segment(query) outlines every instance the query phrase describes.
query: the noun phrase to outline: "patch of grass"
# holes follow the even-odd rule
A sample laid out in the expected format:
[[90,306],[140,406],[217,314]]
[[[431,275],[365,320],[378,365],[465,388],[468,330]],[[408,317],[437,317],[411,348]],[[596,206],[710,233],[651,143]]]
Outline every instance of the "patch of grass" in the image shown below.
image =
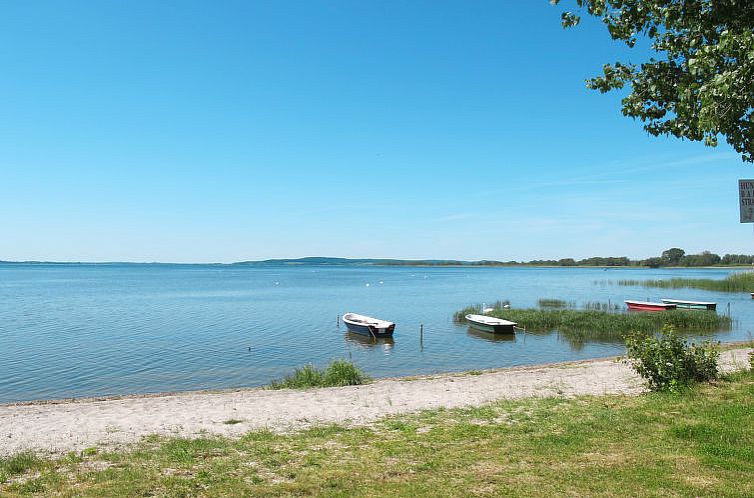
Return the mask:
[[43,466],[43,460],[34,453],[30,451],[25,451],[6,458],[0,458],[0,482],[5,482],[11,477],[28,472],[26,471],[37,469]]
[[746,497],[754,496],[754,372],[748,371],[677,393],[653,393],[639,397],[617,396],[533,399],[498,402],[468,409],[436,410],[389,418],[368,427],[325,426],[287,435],[255,430],[240,438],[175,439],[150,437],[134,450],[102,453],[80,463],[48,461],[40,476],[37,469],[28,469],[23,477],[0,486],[0,496],[11,498],[34,495],[91,497],[128,496],[280,496],[305,495],[342,496],[624,496],[628,489],[633,496],[695,496]]
[[674,278],[666,280],[619,280],[617,285],[628,286],[639,286],[655,288],[666,288],[670,289],[683,288],[695,288],[713,291],[726,292],[754,292],[754,272],[750,271],[733,273],[722,279],[700,279]]
[[228,425],[234,425],[239,424],[243,422],[243,420],[231,418],[224,421],[223,420],[223,424]]
[[293,373],[280,380],[272,381],[268,387],[271,389],[303,389],[319,387],[336,387],[354,385],[360,385],[369,381],[369,377],[364,374],[359,368],[350,361],[342,360],[334,360],[324,369],[319,369],[310,364],[300,368],[295,369]]

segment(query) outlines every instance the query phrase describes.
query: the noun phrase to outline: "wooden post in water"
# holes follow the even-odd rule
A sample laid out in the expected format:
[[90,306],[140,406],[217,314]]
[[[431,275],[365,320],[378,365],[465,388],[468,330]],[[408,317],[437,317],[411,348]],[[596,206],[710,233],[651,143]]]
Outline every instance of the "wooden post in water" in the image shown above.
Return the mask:
[[336,324],[337,328],[339,328],[340,322],[340,315],[337,315],[336,320]]
[[420,346],[423,350],[423,324],[420,324]]

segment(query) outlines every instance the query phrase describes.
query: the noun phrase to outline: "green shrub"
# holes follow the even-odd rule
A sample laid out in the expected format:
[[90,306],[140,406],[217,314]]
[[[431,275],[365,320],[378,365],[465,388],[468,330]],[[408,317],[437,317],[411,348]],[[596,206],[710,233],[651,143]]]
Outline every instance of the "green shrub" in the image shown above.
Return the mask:
[[752,369],[754,369],[754,350],[752,351],[750,351],[748,355],[749,357],[749,362]]
[[336,387],[352,385],[360,385],[369,381],[369,378],[356,366],[352,362],[344,360],[333,360],[325,369],[321,370],[310,364],[295,369],[293,373],[280,380],[273,380],[268,387],[271,389],[303,389],[315,387]]
[[693,383],[716,379],[718,375],[718,366],[719,350],[717,346],[707,342],[700,345],[689,343],[676,336],[671,326],[664,326],[660,337],[638,333],[630,333],[626,339],[627,355],[632,368],[642,377],[646,380],[650,389],[656,391],[676,391]]

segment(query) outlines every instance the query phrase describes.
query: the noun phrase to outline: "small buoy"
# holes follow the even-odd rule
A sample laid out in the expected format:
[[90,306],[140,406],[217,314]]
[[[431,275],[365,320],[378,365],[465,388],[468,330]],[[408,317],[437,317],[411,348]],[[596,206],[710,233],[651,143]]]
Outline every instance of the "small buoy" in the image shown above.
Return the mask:
[[379,284],[383,284],[385,282],[381,280],[380,279]]
[[366,283],[365,286],[368,287],[371,285],[368,283]]
[[279,283],[280,282],[276,281],[275,280],[274,285],[279,285]]

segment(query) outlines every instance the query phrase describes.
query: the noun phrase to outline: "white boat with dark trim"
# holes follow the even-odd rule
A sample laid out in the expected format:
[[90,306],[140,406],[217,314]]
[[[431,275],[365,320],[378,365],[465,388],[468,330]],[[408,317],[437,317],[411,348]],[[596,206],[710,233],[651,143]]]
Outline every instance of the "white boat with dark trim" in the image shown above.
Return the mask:
[[342,318],[349,331],[360,334],[375,337],[392,337],[395,327],[395,323],[371,317],[348,312]]
[[465,317],[470,326],[478,330],[495,333],[515,333],[514,329],[518,323],[498,318],[475,314],[467,314]]
[[682,300],[662,298],[661,301],[667,304],[675,304],[677,308],[697,309],[712,310],[716,309],[716,302],[705,302]]

